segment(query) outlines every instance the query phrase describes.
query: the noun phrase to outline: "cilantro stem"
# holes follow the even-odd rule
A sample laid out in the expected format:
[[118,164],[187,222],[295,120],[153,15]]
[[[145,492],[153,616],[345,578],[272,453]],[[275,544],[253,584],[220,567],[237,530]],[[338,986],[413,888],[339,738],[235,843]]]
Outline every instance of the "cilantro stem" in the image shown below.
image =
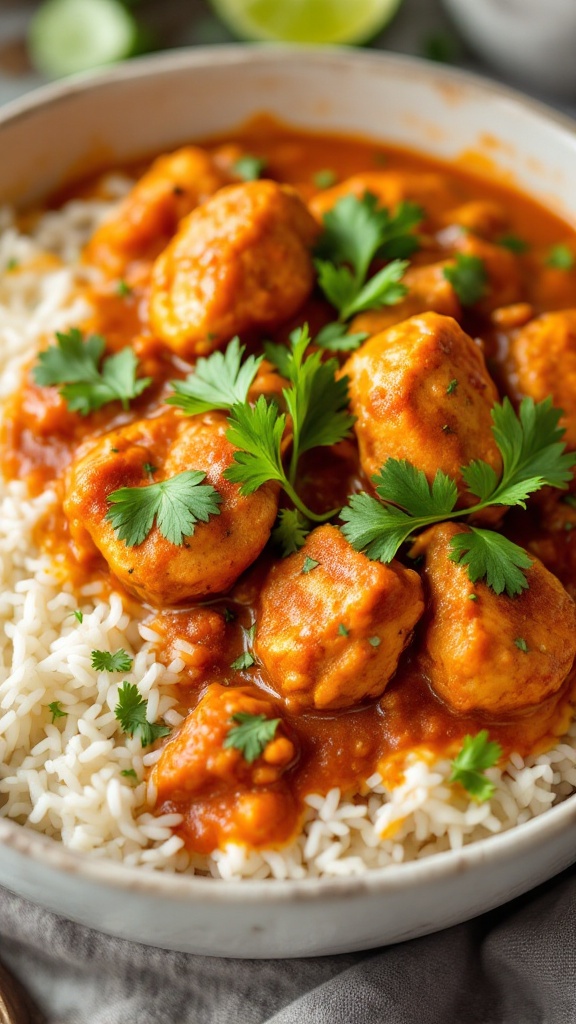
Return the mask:
[[320,514],[315,513],[308,508],[301,500],[287,478],[283,484],[284,490],[294,505],[303,516],[312,521],[318,523],[323,523],[328,521],[341,511],[340,507],[335,508],[326,513]]

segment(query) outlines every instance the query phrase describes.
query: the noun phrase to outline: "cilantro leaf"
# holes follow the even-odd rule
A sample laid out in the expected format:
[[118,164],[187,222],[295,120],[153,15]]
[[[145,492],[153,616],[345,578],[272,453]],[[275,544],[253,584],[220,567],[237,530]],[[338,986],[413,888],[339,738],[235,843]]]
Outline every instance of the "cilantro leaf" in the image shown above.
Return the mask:
[[267,166],[267,160],[250,154],[245,154],[237,159],[232,166],[233,173],[245,181],[253,181],[259,179]]
[[559,244],[552,247],[545,262],[548,267],[567,271],[573,268],[575,262],[575,258],[570,248],[564,244]]
[[98,671],[117,672],[129,672],[133,664],[133,659],[124,649],[120,649],[113,653],[94,649],[91,653],[91,664],[94,669]]
[[274,541],[281,549],[284,558],[302,548],[312,524],[296,509],[282,509],[279,513],[277,525],[273,531],[272,536]]
[[60,701],[52,701],[47,707],[51,714],[53,723],[59,718],[68,717],[68,712],[62,710],[62,706]]
[[301,574],[308,574],[320,565],[320,562],[307,556],[306,556],[302,565]]
[[368,332],[363,332],[347,333],[347,326],[339,321],[335,321],[324,326],[319,332],[314,339],[314,344],[328,351],[335,352],[345,352],[352,351],[358,348],[369,336]]
[[497,241],[499,245],[516,254],[521,254],[525,252],[529,249],[529,245],[525,240],[518,236],[513,234],[507,234],[500,237]]
[[455,258],[454,266],[447,266],[443,268],[443,276],[452,286],[462,306],[472,306],[487,294],[488,276],[484,261],[477,256],[459,253]]
[[316,188],[321,189],[327,189],[334,185],[338,180],[335,172],[330,169],[324,169],[315,173],[313,177],[313,182]]
[[73,328],[67,333],[56,332],[57,343],[39,354],[37,363],[32,370],[33,380],[41,386],[52,386],[61,385],[59,392],[65,400],[69,409],[84,416],[113,401],[120,401],[124,409],[128,409],[130,400],[141,394],[151,384],[151,378],[136,378],[138,363],[137,357],[131,348],[125,348],[101,361],[105,348],[105,341],[100,335],[90,335],[85,342],[82,332],[77,328]]
[[509,597],[514,597],[529,587],[523,570],[530,568],[533,562],[525,550],[503,536],[493,531],[470,527],[470,531],[455,535],[450,541],[451,551],[449,557],[451,561],[467,566],[469,578],[473,583],[485,579],[488,586],[497,594],[506,592]]
[[267,403],[265,398],[262,394],[253,407],[241,402],[233,406],[229,419],[229,428],[226,435],[227,439],[240,450],[234,453],[235,464],[227,468],[224,474],[227,479],[240,485],[240,492],[244,495],[250,494],[265,483],[272,480],[283,482],[285,478],[281,454],[281,447],[286,421],[285,415],[280,413],[276,405]]
[[125,540],[127,546],[137,546],[143,542],[151,531],[155,519],[158,528],[163,537],[177,546],[182,545],[184,538],[193,535],[196,522],[208,522],[210,516],[220,514],[221,495],[210,485],[202,484],[206,474],[199,471],[186,471],[160,482],[140,487],[123,487],[109,494],[107,500],[112,506],[104,518],[111,523],[119,540]]
[[347,264],[351,267],[356,278],[364,280],[374,257],[386,240],[386,230],[390,219],[388,209],[379,208],[378,197],[367,191],[361,199],[351,194],[341,197],[330,211],[323,215],[323,232],[317,244],[317,254],[322,259],[327,258],[335,265]]
[[398,205],[393,215],[389,216],[384,239],[377,253],[379,259],[407,259],[421,247],[418,237],[412,231],[424,220],[424,210],[420,205],[410,201],[402,201]]
[[244,670],[252,667],[255,663],[254,655],[249,651],[245,651],[231,663],[230,667],[235,670]]
[[[572,470],[576,462],[576,452],[565,452],[564,431],[558,424],[563,412],[553,408],[550,398],[538,404],[525,397],[517,415],[508,399],[492,408],[493,433],[502,457],[503,469],[499,479],[491,466],[481,460],[475,460],[461,470],[463,479],[470,491],[478,497],[478,503],[466,509],[456,509],[457,489],[455,481],[439,470],[430,486],[423,472],[406,460],[388,459],[373,481],[380,501],[364,493],[351,496],[347,507],[341,511],[342,532],[356,550],[365,551],[368,557],[387,563],[394,557],[399,547],[413,532],[442,521],[471,515],[491,505],[524,506],[527,497],[545,485],[564,489],[572,478]],[[524,571],[533,564],[526,551],[496,532],[472,527],[467,531],[451,539],[451,560],[466,566],[472,583],[482,579],[498,594],[505,592],[511,597],[520,594],[528,585]]]
[[487,730],[482,730],[475,736],[468,735],[464,738],[461,751],[451,763],[450,782],[459,782],[473,798],[480,802],[484,802],[491,797],[494,791],[494,784],[485,777],[484,773],[487,768],[493,767],[502,755],[502,748],[497,742],[491,741]]
[[262,714],[257,715],[241,712],[232,715],[232,721],[236,724],[229,731],[223,742],[224,748],[233,748],[239,750],[248,764],[252,764],[264,751],[266,747],[274,738],[281,719],[268,719]]
[[182,408],[187,415],[193,415],[217,409],[229,410],[234,404],[245,402],[250,388],[263,358],[251,355],[242,363],[245,346],[241,346],[239,338],[235,337],[227,347],[224,353],[218,351],[205,358],[198,358],[194,372],[184,380],[176,380],[171,382],[175,392],[166,399],[166,403]]
[[148,701],[141,696],[136,685],[123,681],[118,690],[118,701],[114,709],[114,714],[123,732],[131,736],[139,736],[142,747],[149,746],[158,739],[169,735],[171,729],[166,726],[148,722],[146,717]]

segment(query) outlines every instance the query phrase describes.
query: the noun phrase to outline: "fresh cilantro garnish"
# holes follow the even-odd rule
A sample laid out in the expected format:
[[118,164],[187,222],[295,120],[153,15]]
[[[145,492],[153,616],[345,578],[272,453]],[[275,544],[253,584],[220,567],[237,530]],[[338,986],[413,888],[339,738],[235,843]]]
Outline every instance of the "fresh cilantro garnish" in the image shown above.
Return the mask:
[[224,607],[223,611],[223,615],[225,623],[229,623],[235,621],[236,616],[228,607]]
[[[423,211],[417,204],[406,202],[400,203],[393,215],[387,208],[378,208],[378,198],[367,191],[361,200],[350,194],[342,197],[323,218],[324,230],[317,247],[318,257],[315,262],[319,285],[329,302],[338,310],[339,320],[343,322],[360,312],[398,303],[407,295],[407,287],[400,282],[408,265],[406,261],[419,247],[419,242],[413,230],[423,218]],[[368,280],[370,266],[375,258],[392,261]]]
[[546,260],[546,265],[552,268],[563,270],[569,270],[573,268],[575,261],[574,255],[568,246],[564,244],[559,244],[552,247]]
[[7,261],[5,268],[6,272],[11,272],[17,269],[21,263],[17,258],[13,257]]
[[229,730],[223,744],[224,748],[233,748],[239,750],[248,764],[252,764],[263,752],[268,743],[273,740],[280,722],[280,718],[268,719],[262,714],[257,715],[241,712],[232,715],[232,721],[237,724]]
[[91,667],[97,671],[118,672],[129,672],[133,664],[133,659],[124,649],[120,649],[113,653],[100,650],[93,650],[91,653]]
[[363,332],[347,333],[347,325],[339,321],[335,321],[324,326],[319,332],[314,339],[314,344],[328,351],[337,352],[346,352],[354,350],[360,346],[369,336],[368,332]]
[[468,596],[468,600],[473,601],[475,601],[474,602],[478,600],[477,594],[473,593],[470,593]]
[[445,33],[435,33],[426,37],[422,43],[422,56],[437,63],[445,63],[449,64],[456,63],[460,54],[460,47],[457,39],[452,35]]
[[193,415],[217,409],[228,410],[237,403],[242,403],[246,401],[249,389],[255,377],[263,357],[249,356],[242,365],[242,357],[246,347],[240,345],[239,337],[235,337],[230,343],[224,353],[218,351],[206,358],[198,359],[194,372],[182,381],[171,381],[174,393],[166,399],[166,403],[182,408],[186,414]]
[[62,710],[62,706],[60,701],[54,701],[47,706],[52,716],[52,723],[54,723],[56,719],[66,717],[68,716],[68,712]]
[[449,383],[446,389],[446,394],[450,395],[455,393],[458,387],[458,383],[459,383],[457,379],[452,379]]
[[[348,410],[348,378],[337,378],[338,364],[336,358],[324,362],[319,351],[305,358],[311,339],[306,325],[292,335],[290,348],[269,344],[265,346],[266,356],[276,363],[280,371],[291,383],[282,392],[292,424],[292,448],[288,472],[284,470],[282,442],[286,425],[286,416],[275,403],[268,404],[262,394],[253,407],[246,402],[234,405],[230,414],[227,438],[238,450],[234,455],[234,464],[225,470],[225,478],[240,485],[241,494],[250,494],[269,480],[278,481],[304,518],[317,522],[325,521],[333,516],[336,510],[320,515],[309,510],[296,493],[295,484],[300,456],[311,449],[335,444],[348,435],[354,421]],[[288,528],[289,520],[284,520],[284,530]]]
[[502,236],[497,240],[499,245],[516,254],[521,254],[525,252],[529,249],[529,245],[525,240],[514,234],[507,234]]
[[526,641],[523,637],[518,637],[513,641],[518,649],[527,654],[529,651]]
[[335,172],[330,169],[322,169],[314,174],[313,178],[313,182],[316,188],[321,189],[326,189],[334,185],[338,180]]
[[143,469],[145,473],[152,476],[157,472],[157,467],[152,464],[146,461],[143,465]]
[[377,636],[371,636],[368,641],[371,646],[375,648],[381,645],[381,638]]
[[306,556],[302,565],[301,574],[307,574],[314,570],[315,568],[319,566],[320,562],[311,558]]
[[124,681],[118,689],[118,702],[114,710],[115,717],[120,723],[122,731],[131,736],[139,736],[142,747],[148,746],[158,739],[169,735],[171,729],[166,726],[148,722],[146,717],[148,701],[142,698],[136,685]]
[[443,267],[443,276],[452,286],[462,306],[471,306],[483,298],[487,291],[488,277],[484,261],[477,256],[459,253],[455,258],[455,265]]
[[275,543],[281,548],[282,556],[286,557],[300,549],[303,545],[311,529],[311,523],[296,509],[282,509],[279,513],[277,525],[273,531],[272,536]]
[[142,543],[151,531],[155,519],[158,528],[163,537],[177,546],[182,545],[184,538],[193,535],[196,522],[208,522],[210,516],[220,514],[221,496],[211,485],[201,483],[207,475],[203,472],[190,470],[178,474],[164,481],[140,487],[122,487],[109,494],[107,500],[111,507],[104,518],[111,523],[119,540],[124,540],[127,546],[136,546]]
[[502,748],[497,742],[489,741],[489,735],[487,730],[482,730],[475,736],[467,735],[464,739],[461,751],[451,763],[451,774],[449,778],[449,782],[459,782],[476,801],[483,802],[489,799],[494,791],[494,784],[486,778],[484,773],[487,768],[493,767],[502,755]]
[[234,174],[246,181],[253,181],[259,179],[267,166],[267,160],[250,154],[245,154],[236,160],[232,166]]
[[[563,428],[558,426],[563,411],[552,407],[551,397],[536,405],[531,398],[523,399],[518,416],[507,398],[492,408],[493,433],[502,457],[503,469],[499,479],[491,466],[481,460],[475,460],[462,469],[462,476],[470,492],[480,500],[468,509],[455,509],[458,493],[455,481],[439,469],[431,485],[423,473],[406,460],[388,459],[373,480],[380,502],[364,492],[350,497],[348,506],[341,511],[343,533],[355,549],[385,563],[391,561],[400,546],[416,531],[445,520],[471,515],[492,505],[525,507],[527,496],[546,485],[564,489],[572,478],[571,468],[576,464],[576,453],[564,451]],[[472,583],[482,579],[498,594],[505,592],[512,598],[528,586],[524,571],[533,563],[527,553],[505,537],[493,531],[470,527],[452,538],[450,558],[467,566]]]
[[235,670],[244,670],[252,667],[255,663],[254,655],[250,651],[245,651],[231,663],[230,667]]
[[133,769],[125,769],[120,771],[120,775],[123,777],[132,779],[137,780],[137,772]]
[[33,379],[39,386],[53,386],[60,385],[59,390],[69,409],[84,416],[113,401],[120,401],[124,409],[128,409],[130,400],[141,394],[151,383],[151,377],[136,378],[138,360],[132,348],[128,347],[111,356],[102,359],[105,348],[105,341],[100,335],[91,335],[85,340],[79,328],[73,328],[67,333],[56,332],[57,343],[39,354],[37,363],[32,370]]
[[349,629],[343,624],[345,623],[340,623],[338,627],[338,634],[342,636],[347,637],[349,634]]
[[119,297],[125,298],[131,295],[133,290],[132,287],[124,280],[122,279],[117,282],[116,288],[116,292]]

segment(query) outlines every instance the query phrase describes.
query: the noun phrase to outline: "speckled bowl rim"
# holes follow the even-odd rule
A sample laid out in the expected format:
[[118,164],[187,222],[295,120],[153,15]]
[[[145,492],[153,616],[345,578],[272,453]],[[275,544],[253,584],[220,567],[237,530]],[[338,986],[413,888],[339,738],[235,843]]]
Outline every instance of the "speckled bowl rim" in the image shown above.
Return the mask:
[[[68,849],[59,842],[11,820],[0,818],[0,843],[18,854],[60,872],[115,888],[176,901],[189,898],[202,903],[236,903],[271,900],[279,903],[371,894],[411,890],[483,865],[519,859],[536,844],[550,843],[573,827],[575,834],[574,861],[576,857],[576,793],[537,817],[504,832],[475,841],[462,848],[434,854],[423,859],[371,869],[363,876],[308,878],[299,880],[251,879],[227,880],[204,876],[171,873],[131,866]],[[5,105],[0,112],[0,130],[78,95],[136,80],[194,67],[225,65],[249,66],[256,53],[260,62],[268,58],[272,67],[300,58],[330,66],[357,64],[387,65],[401,77],[424,77],[449,86],[461,86],[510,105],[527,109],[539,118],[553,122],[576,142],[576,121],[544,104],[515,90],[472,73],[435,64],[419,58],[377,51],[362,51],[336,47],[306,47],[242,44],[191,48],[143,58],[102,71],[88,72],[38,89]]]

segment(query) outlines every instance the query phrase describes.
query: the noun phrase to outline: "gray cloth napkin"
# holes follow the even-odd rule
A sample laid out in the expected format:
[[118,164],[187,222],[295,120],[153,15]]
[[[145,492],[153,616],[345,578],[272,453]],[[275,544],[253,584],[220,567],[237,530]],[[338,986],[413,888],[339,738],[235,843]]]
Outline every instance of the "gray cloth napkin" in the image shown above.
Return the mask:
[[362,953],[306,960],[278,961],[242,961],[200,957],[156,949],[108,937],[58,918],[0,889],[0,958],[19,977],[45,1014],[49,1024],[576,1024],[576,867],[531,893],[471,922],[411,942]]

